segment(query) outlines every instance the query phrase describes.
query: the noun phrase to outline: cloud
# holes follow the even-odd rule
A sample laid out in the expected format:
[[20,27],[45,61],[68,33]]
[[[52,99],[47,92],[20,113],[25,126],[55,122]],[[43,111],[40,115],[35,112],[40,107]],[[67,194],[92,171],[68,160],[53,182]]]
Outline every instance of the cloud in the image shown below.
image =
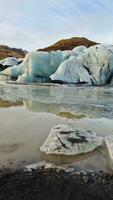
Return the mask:
[[112,10],[113,4],[112,0],[105,1],[101,0],[40,0],[10,0],[10,4],[7,3],[7,0],[1,1],[0,12],[0,44],[7,44],[11,46],[17,47],[21,47],[25,49],[32,50],[42,47],[47,46],[55,42],[59,39],[64,38],[76,36],[80,36],[87,37],[90,39],[105,43],[113,43],[113,37],[112,39],[113,31],[113,20],[112,22],[113,15]]

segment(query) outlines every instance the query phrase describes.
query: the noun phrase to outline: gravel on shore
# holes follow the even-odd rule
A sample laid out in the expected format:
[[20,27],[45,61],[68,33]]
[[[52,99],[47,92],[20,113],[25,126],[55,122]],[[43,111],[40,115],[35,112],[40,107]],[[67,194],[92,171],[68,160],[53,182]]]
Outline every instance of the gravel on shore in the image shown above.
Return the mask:
[[62,169],[48,169],[41,168],[37,169],[32,169],[31,171],[25,170],[17,170],[13,171],[9,169],[1,169],[0,172],[0,200],[76,200],[109,200],[113,199],[113,175],[108,174],[103,172],[94,173],[93,171],[91,172],[75,172],[67,171],[67,172]]

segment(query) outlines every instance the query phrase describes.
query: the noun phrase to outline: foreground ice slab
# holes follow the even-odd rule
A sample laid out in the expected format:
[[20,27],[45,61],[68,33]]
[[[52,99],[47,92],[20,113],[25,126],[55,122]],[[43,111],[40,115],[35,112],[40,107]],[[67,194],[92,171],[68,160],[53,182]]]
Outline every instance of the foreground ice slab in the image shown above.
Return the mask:
[[59,125],[54,127],[53,127],[47,139],[40,149],[43,152],[47,154],[53,154],[70,155],[70,156],[75,155],[85,153],[92,151],[99,146],[102,145],[102,139],[101,137],[97,137],[95,133],[92,132],[74,128],[67,125]]
[[108,135],[110,136],[106,136],[105,139],[105,143],[107,150],[107,160],[108,166],[112,171],[113,169],[113,135]]

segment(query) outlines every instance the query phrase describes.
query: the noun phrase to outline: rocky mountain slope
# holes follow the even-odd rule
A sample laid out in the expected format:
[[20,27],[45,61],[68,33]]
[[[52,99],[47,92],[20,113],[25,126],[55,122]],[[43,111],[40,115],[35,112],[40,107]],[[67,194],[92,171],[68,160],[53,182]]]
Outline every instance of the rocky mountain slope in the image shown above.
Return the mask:
[[25,57],[25,56],[27,52],[28,51],[25,51],[21,49],[11,48],[5,45],[0,45],[0,59],[3,59],[7,57],[12,57],[21,58]]
[[81,37],[73,37],[69,39],[64,39],[59,41],[52,45],[43,49],[38,49],[38,51],[45,51],[49,52],[47,51],[58,50],[63,50],[61,51],[66,50],[71,50],[75,47],[85,45],[83,46],[89,47],[97,44],[96,42],[88,40],[87,38]]

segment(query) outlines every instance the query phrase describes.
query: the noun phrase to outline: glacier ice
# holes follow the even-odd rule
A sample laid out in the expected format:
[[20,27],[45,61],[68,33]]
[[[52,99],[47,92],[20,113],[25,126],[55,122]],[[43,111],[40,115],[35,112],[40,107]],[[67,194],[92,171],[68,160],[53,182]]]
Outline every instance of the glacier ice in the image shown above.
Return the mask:
[[1,60],[0,59],[0,64],[4,66],[9,66],[10,67],[14,65],[18,65],[18,59],[17,59],[14,57],[8,57],[6,58],[5,58]]
[[82,63],[80,63],[78,59],[74,56],[70,56],[70,58],[63,62],[61,64],[57,70],[55,74],[51,75],[50,77],[52,81],[60,81],[64,83],[87,83],[89,85],[93,84],[92,83],[92,78],[90,74],[88,72],[84,67]]
[[73,48],[71,52],[71,56],[72,55],[76,57],[84,53],[84,51],[88,48],[84,46],[79,46],[74,48]]
[[106,45],[96,45],[92,47],[91,47],[88,49],[86,49],[83,55],[79,57],[79,59],[84,65],[87,69],[91,75],[93,79],[94,83],[94,85],[102,85],[108,83],[110,83],[111,80],[113,75],[113,50],[112,46]]
[[38,82],[38,78],[40,81],[42,77],[42,82],[45,78],[45,80],[49,80],[50,75],[54,73],[56,73],[55,72],[60,64],[62,62],[70,56],[66,53],[67,52],[63,53],[59,50],[60,51],[46,52],[32,52],[27,54],[23,62],[17,66],[17,65],[14,66],[3,71],[2,74],[3,75],[4,75],[17,78],[17,82],[23,83],[28,82]]
[[[50,76],[51,79],[55,81],[60,81],[68,83],[73,82],[73,83],[77,83],[77,78],[78,76],[78,84],[80,81],[81,80],[95,85],[101,85],[106,84],[111,82],[113,75],[113,47],[108,45],[103,45],[99,44],[101,45],[96,45],[92,47],[88,48],[83,48],[82,53],[79,53],[78,56],[74,56],[76,57],[76,61],[74,58],[70,58],[66,61],[62,63],[54,74]],[[75,47],[74,52],[76,49]]]
[[[77,47],[72,50],[68,50],[62,51],[60,50],[48,52],[33,52],[29,53],[26,55],[24,60],[18,65],[16,61],[12,64],[15,65],[4,70],[0,73],[0,80],[4,77],[9,80],[16,79],[17,82],[22,83],[45,82],[56,81],[66,83],[86,83],[89,85],[101,85],[110,83],[113,77],[113,49],[112,45],[104,45],[100,44],[91,47],[89,48],[84,47],[86,46],[81,46]],[[6,61],[9,59],[7,57]],[[8,62],[3,61],[6,63]]]

